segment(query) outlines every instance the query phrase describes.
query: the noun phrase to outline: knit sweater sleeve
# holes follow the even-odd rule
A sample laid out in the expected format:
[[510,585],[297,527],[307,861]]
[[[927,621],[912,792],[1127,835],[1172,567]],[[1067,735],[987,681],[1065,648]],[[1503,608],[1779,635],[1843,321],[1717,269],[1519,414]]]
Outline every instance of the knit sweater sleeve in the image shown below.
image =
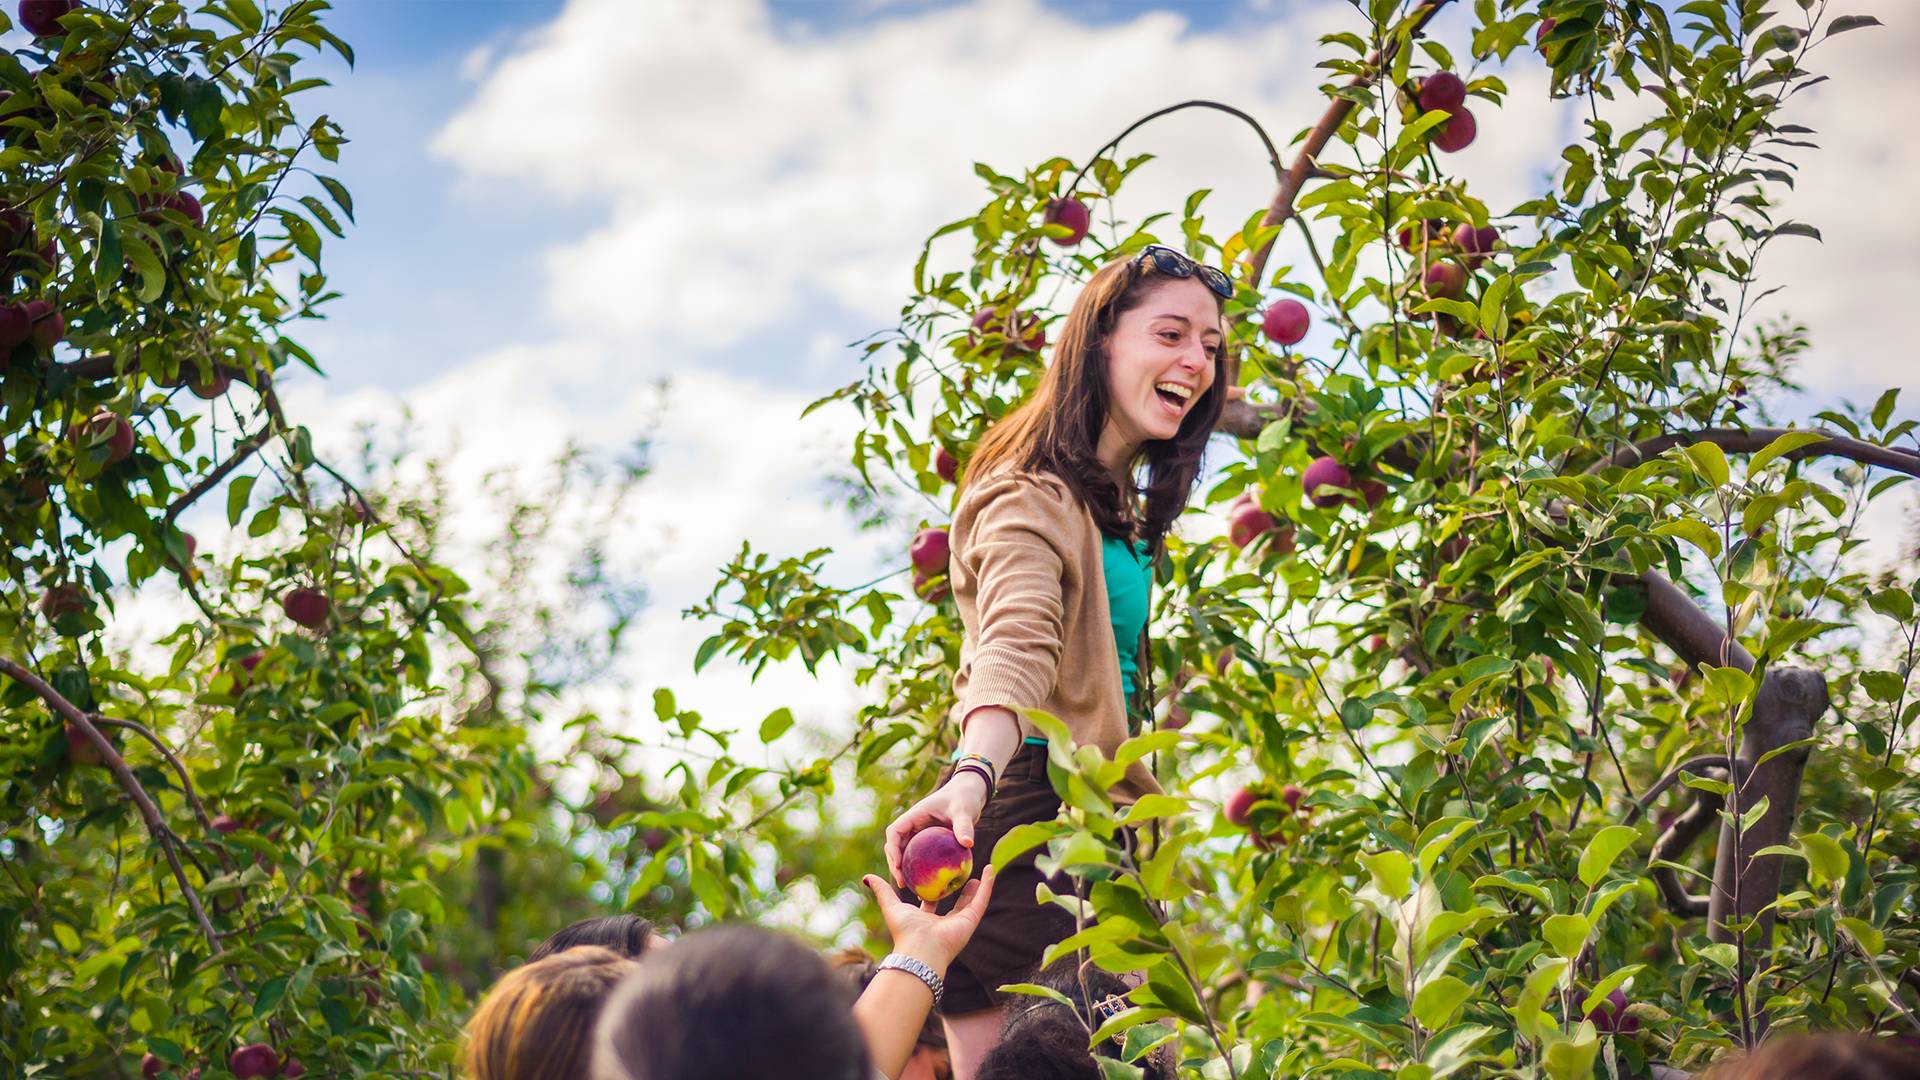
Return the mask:
[[956,530],[965,540],[954,552],[974,587],[975,625],[968,627],[975,640],[967,682],[958,699],[958,715],[964,719],[979,707],[1039,708],[1054,691],[1063,645],[1063,578],[1068,569],[1070,537],[1077,531],[1071,494],[1055,481],[1023,474],[1005,474],[982,479],[963,495],[956,517]]

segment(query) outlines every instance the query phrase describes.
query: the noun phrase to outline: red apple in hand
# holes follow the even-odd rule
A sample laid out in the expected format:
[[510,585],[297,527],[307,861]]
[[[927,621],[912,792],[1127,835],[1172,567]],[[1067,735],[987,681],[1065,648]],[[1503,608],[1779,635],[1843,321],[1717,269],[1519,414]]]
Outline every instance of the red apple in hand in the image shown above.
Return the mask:
[[907,842],[902,857],[902,870],[909,888],[924,901],[937,901],[955,893],[962,887],[972,872],[973,862],[971,850],[961,845],[951,830],[941,825],[920,830]]
[[910,549],[911,562],[916,570],[929,576],[945,574],[950,560],[950,546],[947,530],[935,527],[923,529],[914,536]]
[[1311,462],[1302,477],[1303,486],[1310,500],[1315,506],[1324,508],[1339,504],[1346,497],[1339,492],[1330,489],[1353,489],[1351,472],[1335,459],[1329,456],[1322,456]]
[[1076,245],[1087,236],[1090,224],[1090,214],[1086,205],[1076,198],[1050,200],[1043,216],[1043,224],[1063,226],[1069,230],[1069,235],[1062,237],[1048,237],[1057,245],[1067,247]]
[[1310,322],[1309,310],[1298,299],[1286,298],[1277,301],[1270,305],[1262,321],[1262,329],[1270,339],[1283,346],[1290,346],[1302,340],[1307,332]]

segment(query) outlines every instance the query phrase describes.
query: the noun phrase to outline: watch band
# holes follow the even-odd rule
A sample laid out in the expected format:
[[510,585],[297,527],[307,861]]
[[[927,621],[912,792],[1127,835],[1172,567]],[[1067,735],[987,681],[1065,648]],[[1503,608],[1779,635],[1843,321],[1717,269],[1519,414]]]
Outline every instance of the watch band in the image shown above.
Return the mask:
[[934,1005],[938,1006],[944,992],[944,981],[929,965],[914,957],[899,953],[890,953],[877,964],[876,972],[889,969],[901,970],[918,978],[926,984],[931,993]]

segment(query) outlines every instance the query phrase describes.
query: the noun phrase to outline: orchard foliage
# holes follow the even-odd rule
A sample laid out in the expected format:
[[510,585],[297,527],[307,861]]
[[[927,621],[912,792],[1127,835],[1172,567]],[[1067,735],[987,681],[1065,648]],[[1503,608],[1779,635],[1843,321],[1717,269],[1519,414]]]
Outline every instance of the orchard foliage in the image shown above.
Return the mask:
[[[618,646],[622,615],[593,649],[562,633],[530,646],[527,631],[553,608],[525,598],[484,608],[440,558],[442,505],[398,491],[357,491],[280,407],[281,376],[317,363],[289,334],[332,299],[321,256],[354,216],[350,192],[328,173],[345,139],[332,121],[298,115],[315,55],[353,53],[321,24],[324,2],[25,4],[33,38],[0,58],[0,331],[0,763],[0,1071],[12,1076],[225,1075],[261,1066],[327,1076],[447,1074],[467,994],[560,914],[590,912],[597,872],[647,857],[645,848],[596,860],[574,875],[576,816],[550,813],[555,798],[524,737],[559,692],[592,672],[559,664]],[[496,547],[503,582],[546,539],[549,490]],[[621,590],[586,564],[553,603],[617,597]],[[141,641],[110,630],[189,614]],[[594,480],[610,496],[640,477]]]
[[[1870,25],[1816,1],[1620,5],[1591,0],[1416,5],[1373,0],[1321,44],[1333,127],[1289,218],[1204,218],[1207,193],[1133,223],[1110,201],[1150,156],[1047,161],[1010,175],[981,164],[986,204],[928,239],[898,331],[869,341],[870,375],[822,402],[860,415],[852,466],[877,503],[909,504],[908,523],[942,525],[956,489],[939,471],[1027,393],[1047,358],[1036,331],[1064,315],[1074,284],[1108,259],[1160,241],[1232,270],[1240,290],[1227,307],[1243,402],[1231,408],[1218,473],[1198,501],[1254,522],[1231,542],[1196,520],[1159,563],[1153,666],[1171,693],[1160,723],[1109,761],[1071,745],[1047,717],[1061,820],[1016,831],[994,857],[1045,844],[1042,864],[1087,881],[1093,919],[1069,942],[1109,968],[1147,970],[1131,1010],[1096,1035],[1125,1030],[1128,1056],[1175,1039],[1185,1068],[1207,1076],[1645,1075],[1651,1065],[1697,1066],[1771,1028],[1919,1032],[1896,980],[1916,962],[1911,753],[1919,585],[1911,568],[1874,578],[1854,568],[1859,514],[1920,470],[1892,390],[1870,407],[1801,418],[1824,431],[1762,436],[1808,342],[1796,324],[1757,321],[1767,262],[1819,235],[1776,209],[1813,134],[1781,119],[1832,35]],[[822,582],[822,551],[783,560],[744,550],[699,612],[718,624],[699,660],[842,662],[872,694],[844,751],[877,795],[876,824],[931,781],[956,735],[945,716],[961,630],[951,603],[918,601],[897,581],[848,590]],[[1721,931],[1662,902],[1654,870],[1705,894],[1707,851],[1654,860],[1652,843],[1691,802],[1743,839],[1769,814],[1769,800],[1698,759],[1732,758],[1771,668],[1816,670],[1832,698],[1810,741],[1780,751],[1811,756],[1793,835],[1756,855],[1785,861],[1778,903]],[[1447,104],[1474,117],[1479,139],[1502,138],[1503,70],[1540,64],[1581,125],[1548,187],[1515,206],[1490,206],[1451,169],[1475,150]],[[1648,632],[1648,573],[1682,581],[1721,646],[1690,663]],[[1119,810],[1103,794],[1125,761],[1151,754],[1168,793]],[[1266,270],[1267,247],[1299,232],[1309,265]],[[1472,47],[1457,55],[1419,32],[1433,19]],[[722,793],[681,788],[689,806],[724,815]],[[1319,331],[1301,340],[1289,299],[1309,304]],[[782,779],[788,794],[831,781],[817,768]],[[1147,838],[1136,858],[1114,839],[1123,824]]]

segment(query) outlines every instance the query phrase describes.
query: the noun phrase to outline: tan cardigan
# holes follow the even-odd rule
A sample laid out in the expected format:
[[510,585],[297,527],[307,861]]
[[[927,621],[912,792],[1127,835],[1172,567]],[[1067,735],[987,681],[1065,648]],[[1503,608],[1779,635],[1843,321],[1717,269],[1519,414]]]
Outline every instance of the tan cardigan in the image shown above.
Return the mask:
[[[1101,533],[1091,515],[1063,483],[1051,475],[1002,471],[967,482],[952,521],[950,581],[965,630],[954,687],[956,723],[983,706],[1042,709],[1062,720],[1078,744],[1096,746],[1110,757],[1128,736],[1126,706],[1105,586]],[[1110,795],[1124,805],[1160,789],[1144,762],[1135,761]],[[1022,737],[1038,734],[1023,716]]]

